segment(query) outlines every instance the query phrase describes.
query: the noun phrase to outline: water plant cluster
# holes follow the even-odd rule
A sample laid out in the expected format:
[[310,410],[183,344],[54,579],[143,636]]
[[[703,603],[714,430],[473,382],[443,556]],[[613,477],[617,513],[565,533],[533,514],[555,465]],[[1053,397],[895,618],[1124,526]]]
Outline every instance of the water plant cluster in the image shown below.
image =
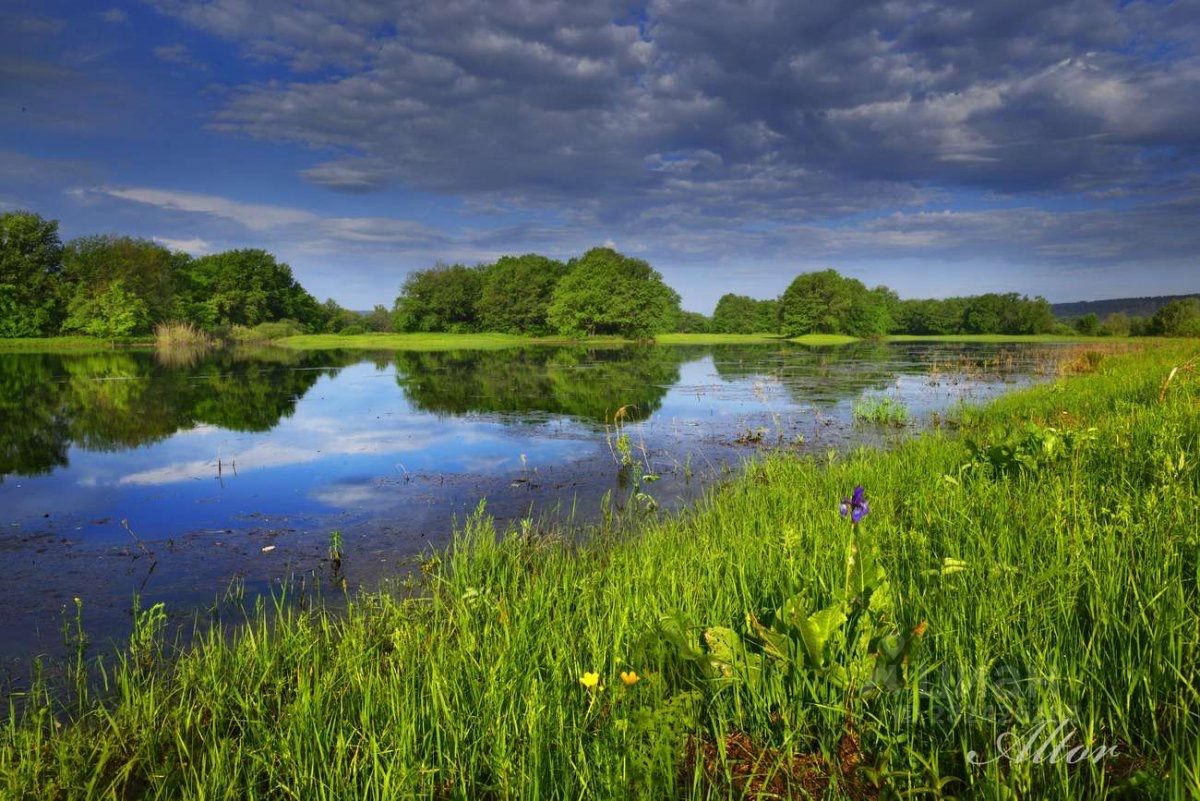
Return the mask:
[[[1200,386],[1193,345],[1174,343],[1097,360],[1094,369],[963,411],[958,432],[934,431],[890,449],[819,458],[769,454],[685,515],[645,515],[581,538],[498,530],[482,508],[466,522],[451,550],[431,555],[407,592],[363,594],[340,612],[261,603],[233,630],[207,629],[181,654],[162,641],[161,608],[141,614],[131,650],[99,667],[92,649],[72,663],[94,678],[61,686],[39,680],[13,700],[0,737],[0,796],[18,798],[803,798],[1195,798],[1200,792]],[[89,615],[85,602],[77,611],[80,638]]]
[[902,426],[910,421],[910,413],[908,408],[902,401],[887,395],[864,395],[855,401],[852,409],[855,420],[891,426]]

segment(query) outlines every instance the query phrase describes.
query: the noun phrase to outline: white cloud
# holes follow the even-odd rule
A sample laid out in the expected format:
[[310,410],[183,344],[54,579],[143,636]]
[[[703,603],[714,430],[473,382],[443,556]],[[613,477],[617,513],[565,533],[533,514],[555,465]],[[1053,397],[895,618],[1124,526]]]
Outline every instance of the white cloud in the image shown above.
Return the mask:
[[153,240],[173,250],[185,252],[194,255],[203,255],[212,252],[213,248],[208,242],[203,239],[196,237],[182,239],[158,236],[154,236]]

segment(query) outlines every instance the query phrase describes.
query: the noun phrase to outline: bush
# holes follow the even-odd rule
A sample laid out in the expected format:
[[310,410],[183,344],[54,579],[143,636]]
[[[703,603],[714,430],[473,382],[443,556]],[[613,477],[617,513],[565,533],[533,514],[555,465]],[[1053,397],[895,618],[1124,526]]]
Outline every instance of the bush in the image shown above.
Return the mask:
[[188,322],[182,322],[175,321],[157,325],[154,330],[155,338],[155,343],[158,348],[184,348],[207,347],[213,344],[213,337],[208,333]]

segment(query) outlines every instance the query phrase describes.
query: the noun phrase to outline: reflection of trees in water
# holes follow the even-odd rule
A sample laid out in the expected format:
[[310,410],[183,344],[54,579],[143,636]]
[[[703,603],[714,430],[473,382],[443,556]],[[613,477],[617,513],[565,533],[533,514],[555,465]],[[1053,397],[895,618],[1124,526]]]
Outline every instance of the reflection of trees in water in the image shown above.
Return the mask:
[[900,373],[921,371],[920,366],[895,359],[897,355],[887,344],[857,343],[853,345],[817,348],[795,345],[763,346],[714,346],[710,350],[718,374],[722,380],[731,381],[761,378],[778,381],[796,404],[831,404],[860,395],[865,390],[886,388]]
[[237,352],[219,351],[186,366],[165,366],[148,351],[108,351],[83,354],[0,354],[0,475],[42,473],[67,463],[67,450],[72,443],[91,450],[119,450],[159,441],[180,430],[204,423],[240,431],[266,431],[294,412],[296,403],[322,376],[357,358],[330,352],[279,355],[271,351]]
[[67,447],[70,440],[68,418],[64,410],[62,386],[54,381],[54,370],[49,363],[57,357],[47,354],[15,354],[11,356],[0,355],[0,481],[5,474],[14,473],[29,475],[44,473],[67,462]]
[[925,375],[937,367],[947,372],[971,371],[973,365],[991,366],[993,373],[1029,369],[1029,360],[1020,358],[1006,362],[996,356],[1012,351],[996,345],[981,343],[907,343],[859,342],[843,346],[811,347],[789,344],[766,346],[742,345],[722,345],[709,348],[719,376],[728,381],[758,378],[777,380],[785,389],[791,399],[798,404],[832,404],[857,397],[867,390],[884,390],[903,375]]
[[432,413],[458,415],[472,412],[522,414],[564,414],[594,421],[608,421],[619,407],[630,406],[629,419],[644,419],[658,409],[669,387],[679,380],[679,366],[688,356],[679,348],[640,346],[608,349],[526,347],[518,350],[484,351],[396,352],[397,380],[415,408]]

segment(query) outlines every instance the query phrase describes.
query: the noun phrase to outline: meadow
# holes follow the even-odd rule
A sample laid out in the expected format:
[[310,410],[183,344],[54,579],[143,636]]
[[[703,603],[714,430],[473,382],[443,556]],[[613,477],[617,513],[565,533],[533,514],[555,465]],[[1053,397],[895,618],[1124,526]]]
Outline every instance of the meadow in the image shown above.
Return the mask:
[[1178,340],[1071,361],[1064,377],[961,412],[943,426],[885,450],[860,450],[848,455],[766,455],[682,515],[614,514],[588,533],[548,530],[532,522],[498,533],[481,504],[446,551],[432,552],[394,592],[357,595],[337,611],[287,602],[259,603],[236,626],[200,626],[187,649],[170,644],[161,606],[140,610],[128,649],[99,663],[83,649],[88,608],[70,609],[63,636],[81,646],[63,681],[39,680],[11,703],[0,741],[0,796],[8,798],[498,798],[1194,798],[1200,796],[1200,413],[1199,348]]

